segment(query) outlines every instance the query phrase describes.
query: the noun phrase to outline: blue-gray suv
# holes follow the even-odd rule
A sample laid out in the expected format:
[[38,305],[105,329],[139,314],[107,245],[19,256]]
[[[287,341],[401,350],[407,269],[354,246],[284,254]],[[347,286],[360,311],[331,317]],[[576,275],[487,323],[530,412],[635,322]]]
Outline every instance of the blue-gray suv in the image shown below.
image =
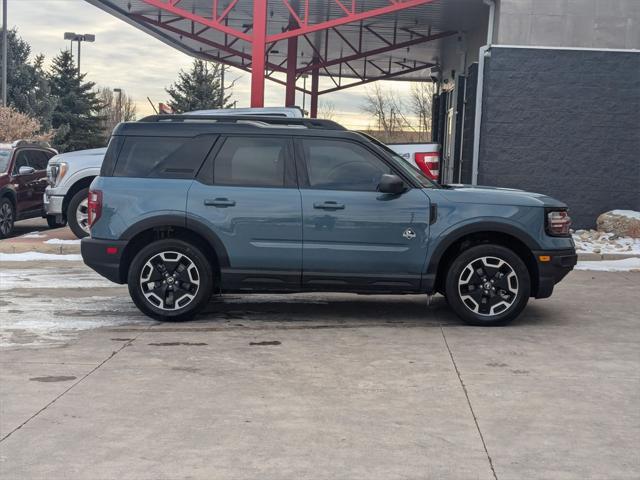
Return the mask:
[[91,185],[87,204],[92,236],[81,241],[84,263],[114,282],[127,284],[134,303],[148,316],[163,320],[184,320],[192,317],[206,305],[213,292],[297,292],[314,291],[398,294],[444,294],[451,308],[467,323],[486,325],[505,324],[518,316],[530,298],[549,298],[555,285],[577,262],[566,205],[544,195],[508,189],[437,185],[377,140],[328,121],[308,119],[173,115],[148,117],[139,122],[120,124],[113,132],[99,176]]

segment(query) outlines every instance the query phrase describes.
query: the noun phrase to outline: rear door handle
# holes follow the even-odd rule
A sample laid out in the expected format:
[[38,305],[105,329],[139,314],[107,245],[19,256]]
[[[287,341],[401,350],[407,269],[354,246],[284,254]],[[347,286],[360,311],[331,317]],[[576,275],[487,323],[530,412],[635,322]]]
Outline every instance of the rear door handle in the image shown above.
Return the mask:
[[232,200],[226,199],[228,198],[216,198],[214,199],[205,199],[204,201],[204,205],[207,206],[213,206],[222,208],[231,207],[236,205],[236,202]]
[[345,209],[345,205],[344,204],[333,201],[326,201],[324,202],[317,202],[313,205],[315,209],[336,210]]

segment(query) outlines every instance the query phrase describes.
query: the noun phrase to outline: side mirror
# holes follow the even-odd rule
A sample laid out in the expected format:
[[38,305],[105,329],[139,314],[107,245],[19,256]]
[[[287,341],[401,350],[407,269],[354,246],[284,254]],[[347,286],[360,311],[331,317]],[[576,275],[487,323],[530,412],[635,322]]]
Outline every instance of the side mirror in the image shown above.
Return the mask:
[[382,193],[393,194],[399,194],[405,192],[405,185],[402,179],[396,175],[390,174],[382,174],[378,187],[378,191]]
[[30,175],[34,173],[35,173],[35,169],[29,166],[21,166],[18,171],[19,175]]

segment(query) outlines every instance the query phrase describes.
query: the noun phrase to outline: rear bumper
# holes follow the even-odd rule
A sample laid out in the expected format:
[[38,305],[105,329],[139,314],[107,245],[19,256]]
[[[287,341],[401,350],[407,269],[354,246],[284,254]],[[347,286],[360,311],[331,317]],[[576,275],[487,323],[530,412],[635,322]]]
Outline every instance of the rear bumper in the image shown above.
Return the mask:
[[84,263],[98,273],[113,282],[121,284],[126,283],[126,279],[121,268],[121,260],[124,249],[128,241],[102,240],[88,237],[81,240],[81,252]]
[[[534,298],[548,298],[552,294],[554,286],[564,278],[573,268],[577,262],[577,255],[574,249],[551,251],[534,251],[538,269],[538,287]],[[550,257],[550,261],[541,261],[540,256],[546,256]]]

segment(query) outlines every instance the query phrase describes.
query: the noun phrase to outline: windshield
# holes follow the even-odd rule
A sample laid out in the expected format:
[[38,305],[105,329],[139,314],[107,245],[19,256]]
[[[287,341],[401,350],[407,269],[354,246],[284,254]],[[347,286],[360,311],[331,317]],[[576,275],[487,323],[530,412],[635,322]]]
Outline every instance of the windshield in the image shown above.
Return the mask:
[[11,150],[9,149],[0,149],[0,173],[5,173],[7,170],[10,162],[11,156]]
[[391,148],[374,137],[368,134],[361,132],[356,132],[371,141],[386,152],[391,157],[394,162],[394,165],[402,171],[406,175],[410,177],[419,184],[422,188],[438,188],[438,184],[430,179],[416,166],[408,162],[402,157],[392,150]]

